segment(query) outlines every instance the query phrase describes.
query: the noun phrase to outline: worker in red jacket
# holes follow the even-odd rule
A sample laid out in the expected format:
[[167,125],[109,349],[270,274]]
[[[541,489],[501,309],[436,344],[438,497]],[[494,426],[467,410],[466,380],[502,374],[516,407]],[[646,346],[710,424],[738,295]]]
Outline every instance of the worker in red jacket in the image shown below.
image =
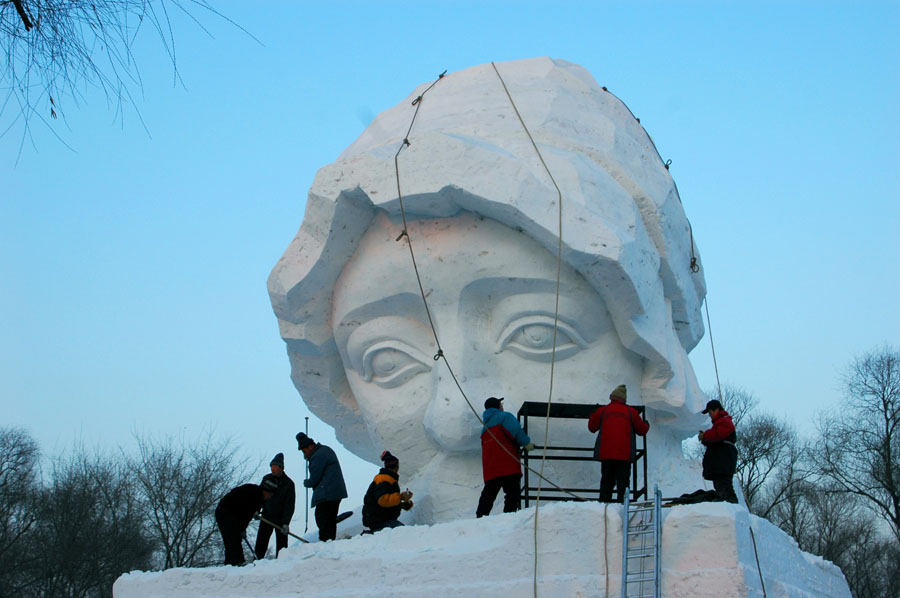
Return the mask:
[[630,481],[631,465],[635,459],[636,451],[635,434],[645,436],[649,430],[649,423],[643,420],[637,410],[626,404],[627,390],[624,384],[615,388],[609,396],[610,403],[597,409],[589,418],[588,427],[591,432],[599,432],[595,443],[594,458],[601,461],[601,474],[599,498],[600,502],[612,502],[612,488],[616,486],[617,496],[616,502],[622,503]]
[[484,402],[483,427],[481,435],[484,485],[476,511],[476,517],[479,518],[490,514],[494,502],[501,488],[504,492],[504,513],[515,512],[520,508],[520,485],[522,474],[519,458],[519,447],[523,447],[525,451],[533,450],[534,446],[530,438],[524,431],[515,416],[505,411],[502,404],[503,398],[490,397]]
[[736,470],[737,459],[736,438],[736,431],[731,417],[719,401],[714,399],[709,401],[702,413],[710,416],[712,426],[709,430],[699,432],[698,438],[706,449],[703,459],[703,478],[712,481],[716,493],[724,500],[731,503],[738,503],[733,484],[733,476]]

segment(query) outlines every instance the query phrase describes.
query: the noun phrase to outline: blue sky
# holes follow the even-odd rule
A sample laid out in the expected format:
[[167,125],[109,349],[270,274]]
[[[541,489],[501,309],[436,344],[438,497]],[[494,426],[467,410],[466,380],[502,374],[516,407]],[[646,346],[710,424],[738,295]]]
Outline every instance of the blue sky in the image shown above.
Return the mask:
[[[65,118],[52,124],[69,149],[37,120],[24,144],[17,124],[0,141],[0,422],[27,428],[50,455],[68,450],[77,439],[91,446],[131,445],[133,431],[195,435],[210,427],[235,437],[264,472],[272,454],[286,452],[288,473],[301,480],[303,464],[292,440],[308,413],[289,380],[289,365],[266,294],[266,276],[299,227],[312,176],[355,139],[374,115],[402,100],[419,83],[484,62],[548,55],[581,64],[631,108],[650,133],[675,178],[703,258],[721,380],[750,389],[767,409],[810,431],[817,412],[840,405],[840,373],[853,356],[885,343],[900,344],[898,262],[900,258],[900,196],[896,174],[900,160],[900,4],[868,2],[553,2],[302,2],[228,3],[216,4],[262,43],[218,19],[203,18],[212,38],[184,19],[175,21],[176,53],[184,86],[173,85],[172,71],[152,34],[142,38],[136,51],[144,86],[120,119],[97,90],[85,87],[80,103],[63,97]],[[343,452],[354,506],[375,469]],[[715,386],[708,335],[690,355],[703,388]],[[311,418],[311,436],[333,445],[329,429]]]

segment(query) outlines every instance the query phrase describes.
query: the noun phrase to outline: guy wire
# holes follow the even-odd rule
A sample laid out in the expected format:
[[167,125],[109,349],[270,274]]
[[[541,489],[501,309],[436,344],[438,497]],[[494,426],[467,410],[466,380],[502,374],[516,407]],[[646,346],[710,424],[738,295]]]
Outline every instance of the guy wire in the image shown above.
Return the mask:
[[[403,149],[411,145],[409,138],[410,133],[424,99],[424,94],[433,88],[445,75],[445,71],[411,103],[415,108],[408,131],[396,153],[394,159],[395,174],[397,183],[398,200],[403,226],[401,233],[395,240],[399,241],[405,237],[410,254],[417,282],[437,349],[434,360],[442,359],[453,381],[469,408],[483,426],[484,422],[467,396],[442,349],[431,312],[427,300],[409,233],[401,189],[398,157]],[[557,490],[566,494],[579,501],[586,501],[590,500],[562,488],[531,467],[526,466],[529,471]],[[487,432],[507,454],[518,460],[520,455],[511,451],[501,444],[492,430],[486,428]]]
[[[556,190],[558,198],[558,220],[557,273],[556,282],[552,352],[551,356],[549,390],[545,420],[544,442],[542,452],[540,479],[543,479],[543,473],[545,465],[549,440],[549,428],[550,410],[552,401],[557,341],[562,258],[562,194],[554,178],[519,111],[495,63],[492,60],[491,64],[501,83],[513,109],[540,161]],[[538,482],[535,504],[534,533],[534,562],[533,583],[534,595],[537,596],[538,538],[540,497],[542,486]]]

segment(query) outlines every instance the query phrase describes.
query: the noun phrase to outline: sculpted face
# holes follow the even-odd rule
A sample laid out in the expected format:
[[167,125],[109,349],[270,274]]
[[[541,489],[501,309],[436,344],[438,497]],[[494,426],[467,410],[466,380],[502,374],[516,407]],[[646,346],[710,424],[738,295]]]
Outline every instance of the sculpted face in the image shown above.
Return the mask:
[[[334,287],[332,326],[349,384],[375,443],[397,454],[409,476],[421,473],[438,455],[453,454],[451,471],[434,472],[419,484],[466,482],[480,474],[480,425],[442,361],[433,360],[437,347],[418,288],[406,243],[396,241],[402,227],[382,213],[376,216]],[[413,220],[408,227],[441,347],[471,403],[480,416],[486,396],[505,396],[506,410],[515,413],[523,401],[547,401],[553,340],[557,259],[524,234],[487,218],[464,212],[453,218]],[[563,263],[558,321],[554,400],[585,403],[605,402],[608,390],[623,382],[637,389],[643,360],[623,347],[601,298],[573,269]],[[591,444],[583,430],[578,430],[581,444]]]
[[[644,404],[650,422],[648,479],[673,495],[695,488],[700,474],[684,470],[680,440],[697,432],[703,400],[687,355],[704,334],[700,309],[706,289],[693,237],[672,177],[642,125],[619,99],[597,84],[585,69],[561,60],[540,58],[472,67],[418,88],[404,101],[379,115],[335,162],[320,169],[310,190],[302,226],[269,277],[268,289],[292,366],[291,378],[311,412],[333,427],[340,443],[375,465],[383,449],[399,455],[405,482],[417,495],[413,519],[424,523],[472,516],[482,482],[478,417],[487,396],[505,396],[505,410],[515,413],[523,401],[547,402],[550,392],[560,215],[563,219],[561,285],[552,401],[603,404],[614,386],[627,384],[629,404]],[[565,487],[582,487],[599,477],[599,464],[550,462],[550,479]],[[546,433],[552,446],[592,446],[585,422],[552,420]],[[425,311],[401,224],[400,189],[430,314]],[[545,443],[544,421],[528,430],[537,445]],[[437,360],[433,324],[447,361]]]

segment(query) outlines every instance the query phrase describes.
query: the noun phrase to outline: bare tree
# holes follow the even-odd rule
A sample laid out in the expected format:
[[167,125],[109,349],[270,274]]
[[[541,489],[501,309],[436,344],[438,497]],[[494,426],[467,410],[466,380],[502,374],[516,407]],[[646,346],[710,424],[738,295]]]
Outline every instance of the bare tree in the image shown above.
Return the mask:
[[20,549],[24,537],[36,522],[33,506],[40,487],[38,472],[39,451],[36,443],[26,431],[3,426],[0,430],[0,596],[15,596],[29,587],[32,581],[21,572],[26,568],[29,556]]
[[838,413],[822,419],[820,423],[820,441],[816,454],[817,464],[822,475],[833,481],[838,491],[861,496],[871,508],[888,522],[896,541],[900,542],[900,449],[900,349],[886,346],[854,359],[844,377],[845,401]]
[[174,17],[179,14],[198,24],[197,12],[211,13],[227,20],[206,0],[0,0],[0,48],[5,52],[1,87],[7,91],[0,105],[0,136],[18,121],[24,122],[25,133],[33,116],[46,123],[63,113],[63,102],[67,97],[77,104],[83,99],[83,90],[89,86],[97,87],[118,111],[125,100],[131,99],[132,89],[142,84],[132,48],[144,29],[158,38],[173,67],[174,77],[178,79],[173,28]]
[[129,468],[140,486],[148,532],[160,546],[156,566],[163,569],[185,566],[203,566],[219,562],[221,549],[214,514],[215,507],[224,494],[248,475],[246,461],[239,461],[236,456],[238,448],[231,439],[216,439],[211,431],[206,436],[193,443],[169,437],[159,441],[142,435],[136,438],[140,454],[129,462]]
[[794,429],[771,414],[749,414],[744,419],[738,434],[738,462],[736,472],[749,510],[755,514],[768,518],[773,508],[785,500],[793,487],[808,477],[809,472],[803,461],[806,451]]
[[896,596],[900,579],[900,549],[891,537],[886,537],[884,522],[864,505],[864,499],[856,495],[844,493],[831,482],[824,480],[821,484],[806,478],[792,486],[783,500],[772,509],[768,518],[796,540],[800,549],[823,557],[840,566],[854,597],[861,598]]
[[802,480],[786,491],[783,500],[772,508],[769,514],[768,519],[794,538],[801,549],[810,552],[815,552],[811,545],[805,541],[806,534],[813,533],[818,523],[817,515],[810,506],[810,497],[819,494],[822,490],[810,480]]
[[858,598],[896,596],[896,580],[900,567],[896,543],[884,535],[882,522],[862,503],[862,499],[855,495],[837,495],[828,487],[821,487],[808,495],[810,508],[813,512],[812,525],[802,535],[801,547],[805,550],[822,556],[838,565],[844,574],[853,595]]
[[79,447],[71,456],[58,459],[53,465],[52,482],[41,493],[36,512],[36,525],[19,548],[34,557],[26,571],[35,584],[26,595],[39,596],[63,596],[83,598],[112,598],[112,585],[121,574],[130,570],[148,568],[153,550],[152,542],[144,533],[136,487],[122,461],[98,454],[91,454]]

